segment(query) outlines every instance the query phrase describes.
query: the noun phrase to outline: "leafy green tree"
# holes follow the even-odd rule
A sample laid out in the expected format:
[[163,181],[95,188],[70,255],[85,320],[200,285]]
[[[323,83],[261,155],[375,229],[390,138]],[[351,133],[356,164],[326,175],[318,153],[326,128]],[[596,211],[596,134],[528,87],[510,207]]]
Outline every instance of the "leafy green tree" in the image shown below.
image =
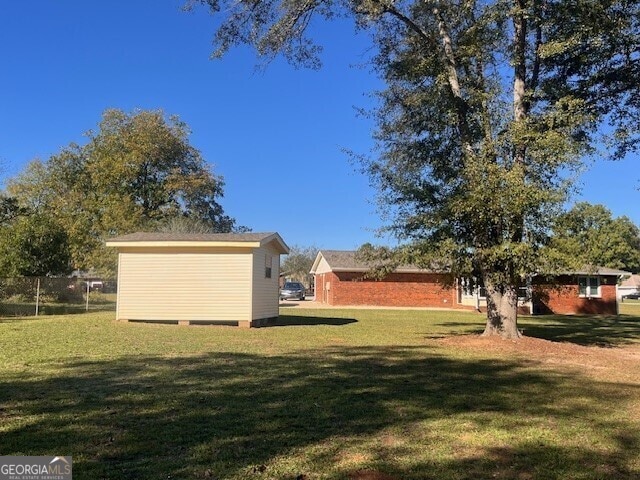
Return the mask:
[[50,217],[42,215],[27,215],[19,218],[10,224],[0,228],[0,276],[5,277],[38,276],[55,276],[67,274],[71,271],[71,259],[67,235],[63,228]]
[[640,51],[639,4],[622,0],[560,0],[428,1],[348,0],[339,1],[277,0],[202,0],[189,2],[207,5],[221,20],[215,35],[215,57],[242,43],[253,45],[261,57],[269,59],[280,53],[297,65],[319,67],[319,48],[306,33],[315,16],[327,19],[351,14],[359,28],[371,30],[378,51],[372,63],[388,87],[379,94],[379,107],[372,113],[378,123],[376,156],[363,159],[364,169],[378,186],[382,208],[391,221],[389,228],[404,244],[392,256],[394,261],[422,265],[445,264],[457,275],[481,276],[488,293],[486,334],[517,338],[517,293],[525,277],[544,263],[543,250],[548,228],[569,193],[570,176],[584,155],[593,152],[599,124],[610,119],[622,154],[636,145],[637,85]]
[[554,225],[552,238],[549,246],[550,250],[549,256],[557,255],[562,259],[561,263],[572,265],[576,268],[584,268],[584,266],[603,266],[635,272],[640,271],[640,229],[626,216],[613,218],[610,210],[602,205],[594,205],[584,202],[577,204],[569,211],[561,215]]
[[229,232],[235,228],[235,221],[225,214],[218,200],[223,194],[223,178],[213,173],[200,154],[188,141],[189,131],[187,125],[175,116],[166,117],[162,111],[138,111],[129,113],[113,109],[105,111],[97,131],[87,133],[88,141],[84,146],[71,144],[44,162],[37,160],[28,165],[24,172],[9,182],[8,191],[24,206],[41,213],[46,212],[54,216],[68,235],[74,268],[96,269],[108,275],[115,272],[115,253],[104,247],[104,240],[109,237],[139,230],[156,230],[173,218],[184,217],[207,228],[213,232]]
[[53,216],[67,234],[74,267],[84,269],[91,269],[91,256],[100,247],[100,233],[99,212],[92,208],[92,200],[95,196],[83,166],[85,161],[81,147],[71,144],[45,162],[38,160],[31,161],[20,175],[9,180],[7,189],[27,211],[43,216]]
[[26,213],[26,209],[22,208],[18,203],[16,199],[2,195],[0,195],[0,226],[5,225],[11,222],[20,216]]
[[317,247],[311,246],[306,247],[294,245],[290,249],[290,253],[285,257],[280,270],[285,274],[287,278],[303,283],[305,286],[309,286],[310,280],[310,271],[319,249]]
[[183,216],[177,216],[167,219],[165,222],[158,225],[157,231],[165,233],[203,234],[212,233],[211,228],[205,223],[199,220]]

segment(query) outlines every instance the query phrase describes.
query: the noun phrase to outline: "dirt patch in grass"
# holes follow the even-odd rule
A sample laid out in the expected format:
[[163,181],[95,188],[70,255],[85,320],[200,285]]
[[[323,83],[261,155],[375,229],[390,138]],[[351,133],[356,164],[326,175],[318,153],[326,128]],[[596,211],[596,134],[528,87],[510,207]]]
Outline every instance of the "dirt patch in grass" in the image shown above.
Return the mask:
[[525,336],[516,341],[497,338],[489,338],[478,335],[458,335],[437,340],[437,342],[454,348],[510,356],[521,356],[543,364],[576,367],[584,370],[595,376],[612,376],[618,379],[627,378],[637,381],[640,368],[640,345],[635,345],[606,348],[602,347],[578,345],[570,342],[558,342],[537,338]]
[[347,475],[349,480],[397,480],[396,478],[386,474],[373,470],[357,470],[359,471],[352,472]]

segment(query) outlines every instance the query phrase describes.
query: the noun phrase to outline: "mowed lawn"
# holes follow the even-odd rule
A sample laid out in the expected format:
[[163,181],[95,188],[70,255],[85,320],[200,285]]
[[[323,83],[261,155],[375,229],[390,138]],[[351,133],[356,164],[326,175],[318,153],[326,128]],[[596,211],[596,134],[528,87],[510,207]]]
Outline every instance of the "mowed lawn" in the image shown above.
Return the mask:
[[471,313],[430,311],[349,310],[282,308],[278,326],[247,330],[224,326],[181,326],[114,322],[112,312],[35,318],[0,319],[0,455],[73,455],[74,479],[347,479],[370,480],[417,479],[640,479],[640,304],[626,304],[621,317],[522,317],[520,325],[527,337],[523,342],[489,341],[470,335],[482,331],[483,316]]

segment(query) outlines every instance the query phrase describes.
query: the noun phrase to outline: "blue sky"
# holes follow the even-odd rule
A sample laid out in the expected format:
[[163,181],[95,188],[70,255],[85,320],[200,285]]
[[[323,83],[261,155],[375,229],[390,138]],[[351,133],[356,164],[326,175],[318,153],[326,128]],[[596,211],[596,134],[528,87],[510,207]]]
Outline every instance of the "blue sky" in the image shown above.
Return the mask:
[[[375,193],[343,152],[344,147],[365,154],[371,147],[371,122],[357,115],[356,108],[371,106],[368,94],[382,85],[366,68],[357,67],[367,57],[370,44],[366,35],[356,35],[348,21],[318,27],[317,40],[324,46],[323,67],[320,71],[297,70],[282,61],[276,61],[263,71],[256,71],[256,59],[249,49],[234,49],[222,60],[210,60],[213,20],[204,9],[182,13],[183,0],[114,0],[107,2],[71,0],[34,0],[27,2],[4,2],[0,23],[0,49],[3,68],[0,77],[0,164],[4,178],[16,175],[32,158],[46,159],[72,141],[83,143],[83,132],[95,128],[105,108],[136,109],[163,109],[166,113],[179,115],[192,129],[191,142],[214,167],[215,172],[225,177],[226,187],[222,203],[227,213],[255,231],[278,231],[289,245],[313,245],[328,249],[352,249],[367,241],[377,241],[373,231],[382,224],[374,204]],[[616,216],[626,215],[640,225],[639,167],[636,156],[620,162],[596,161],[581,179],[582,200],[605,204]]]

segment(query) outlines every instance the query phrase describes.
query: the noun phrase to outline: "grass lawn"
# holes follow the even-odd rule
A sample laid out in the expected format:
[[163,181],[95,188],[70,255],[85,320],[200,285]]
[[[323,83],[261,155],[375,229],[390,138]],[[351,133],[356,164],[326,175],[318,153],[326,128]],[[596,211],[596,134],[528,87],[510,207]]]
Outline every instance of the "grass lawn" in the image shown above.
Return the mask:
[[368,480],[423,479],[640,479],[640,305],[624,305],[625,314],[617,318],[524,317],[519,324],[529,338],[523,342],[491,341],[462,334],[481,332],[484,317],[467,312],[309,309],[282,308],[278,326],[248,330],[226,327],[160,325],[113,322],[113,312],[44,317],[0,319],[0,455],[74,455],[74,479],[345,479]]
[[627,299],[620,303],[620,313],[627,314],[631,314],[640,315],[640,299],[636,300]]

